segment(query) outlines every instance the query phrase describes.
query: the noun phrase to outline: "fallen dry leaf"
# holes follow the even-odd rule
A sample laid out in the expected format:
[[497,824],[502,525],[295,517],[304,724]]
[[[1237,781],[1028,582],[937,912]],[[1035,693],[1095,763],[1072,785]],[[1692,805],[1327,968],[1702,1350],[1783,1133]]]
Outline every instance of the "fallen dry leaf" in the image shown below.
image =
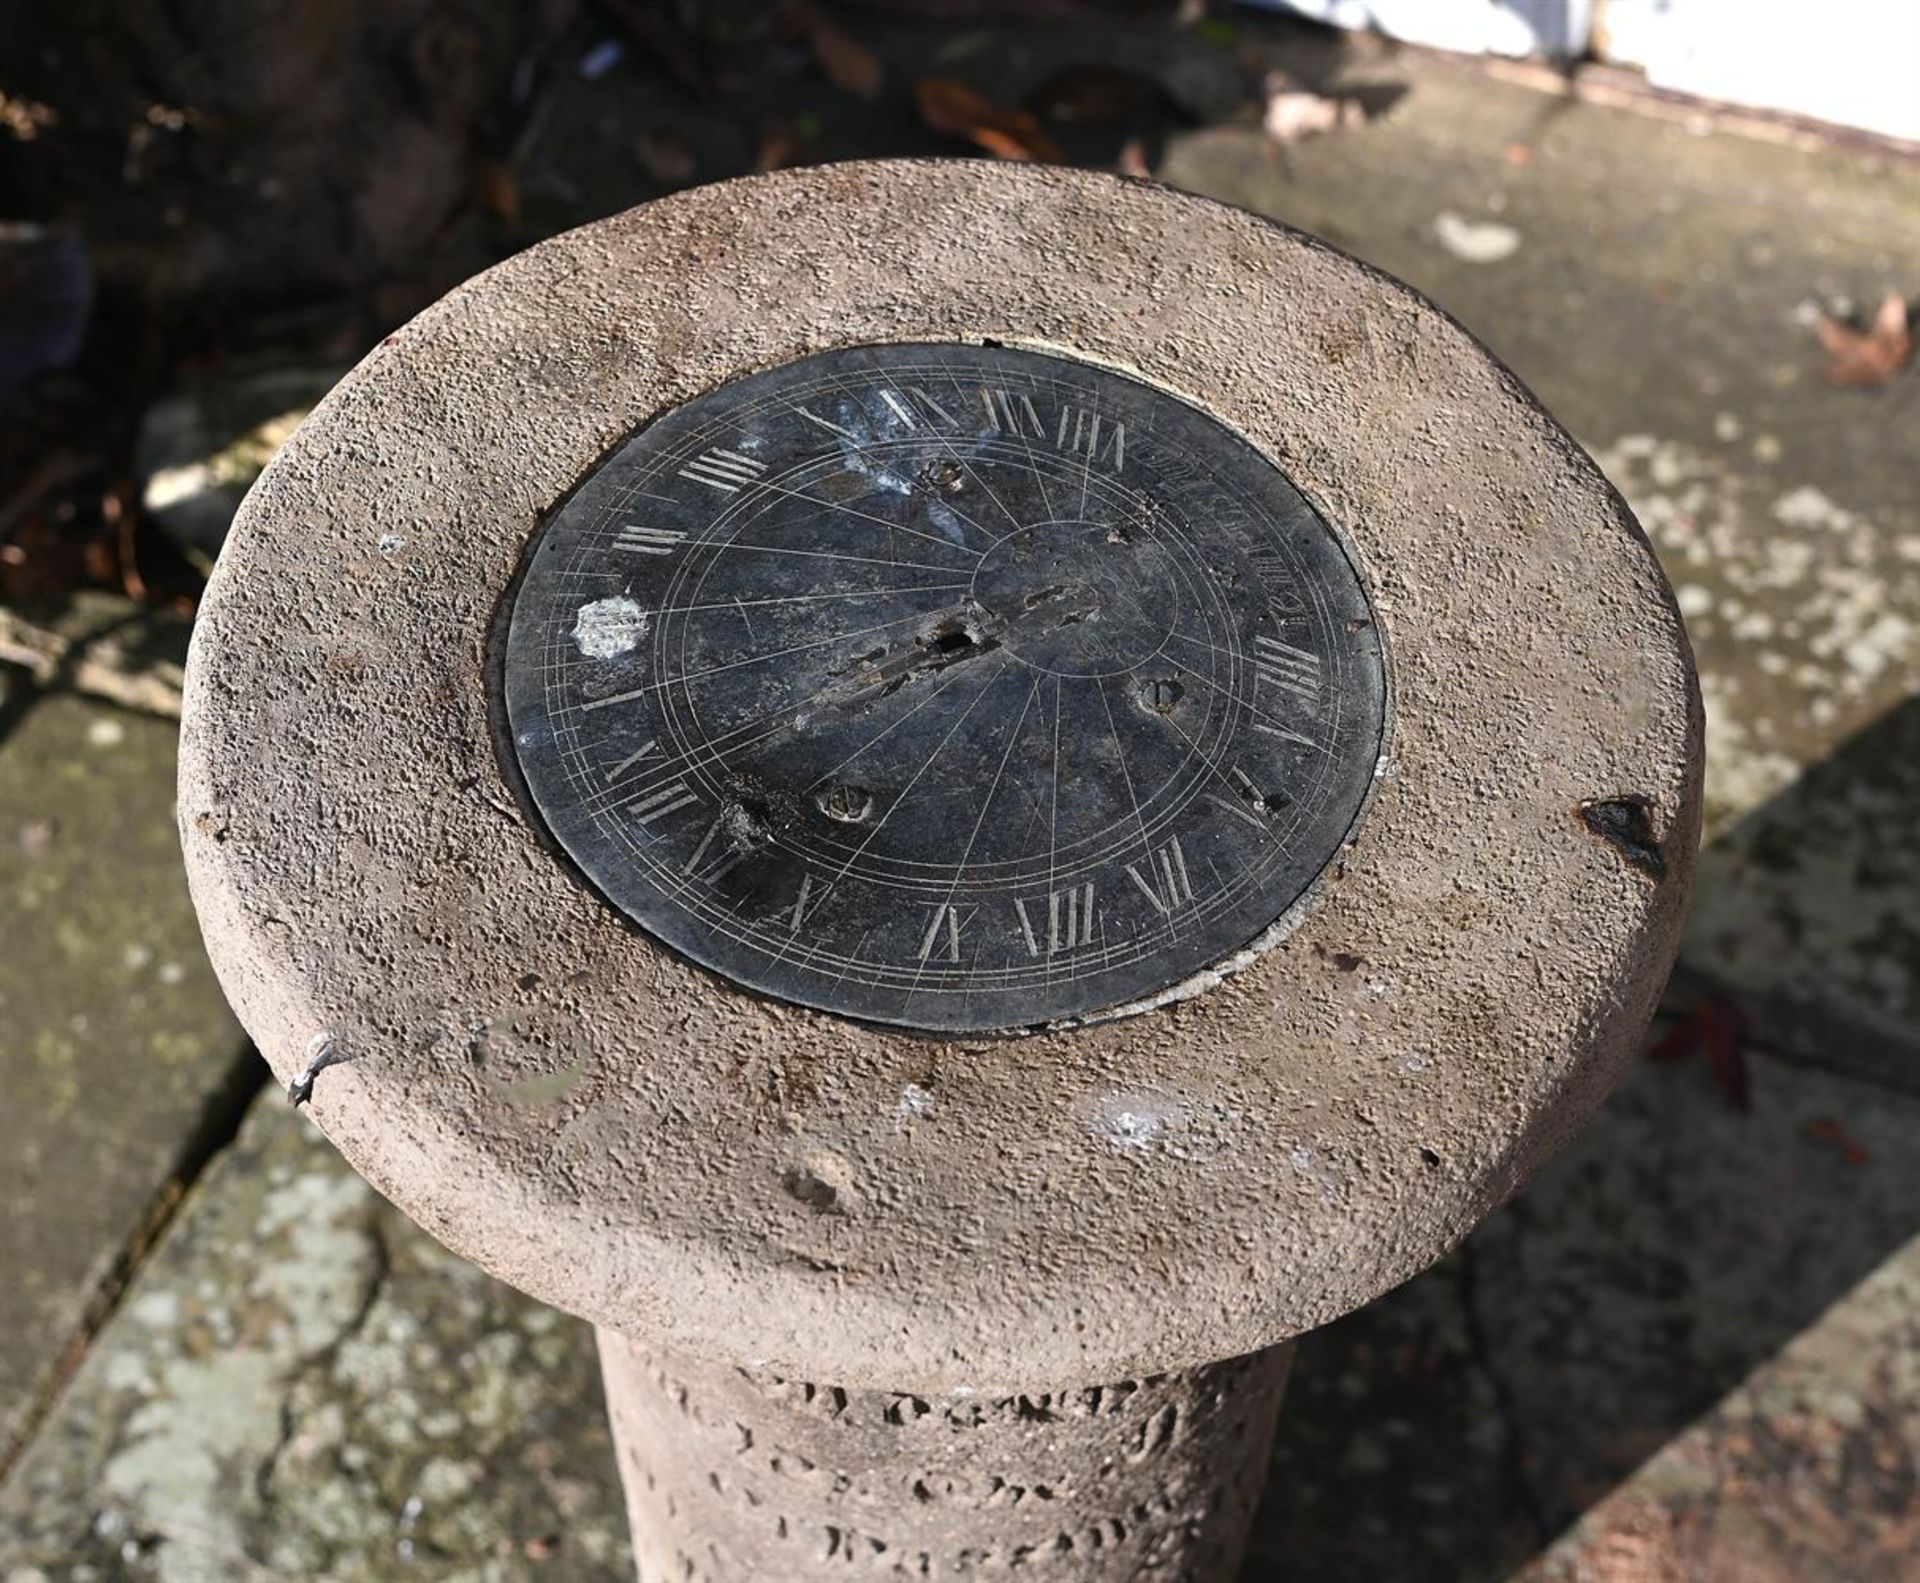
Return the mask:
[[884,82],[884,67],[877,56],[828,18],[811,0],[790,0],[777,12],[777,24],[783,36],[806,45],[830,82],[840,90],[871,101],[879,96]]
[[967,139],[998,158],[1015,161],[1062,162],[1065,155],[1056,141],[1030,112],[997,104],[965,84],[953,79],[927,78],[916,82],[916,96],[922,121],[932,132]]
[[1908,306],[1902,296],[1889,292],[1865,330],[1823,311],[1815,323],[1816,332],[1829,357],[1825,378],[1834,385],[1861,388],[1882,388],[1891,382],[1906,366],[1914,353]]
[[811,42],[815,56],[829,80],[838,89],[872,101],[879,96],[884,82],[884,68],[879,58],[871,51],[821,16],[813,23]]
[[1192,121],[1192,117],[1155,77],[1123,68],[1100,66],[1072,66],[1056,72],[1024,99],[1024,106],[1049,124],[1110,125],[1159,120]]
[[1866,1164],[1870,1157],[1869,1152],[1855,1140],[1840,1122],[1831,1118],[1818,1118],[1808,1123],[1805,1132],[1809,1141],[1838,1149],[1848,1165]]
[[1747,1025],[1745,1015],[1735,1003],[1722,995],[1702,994],[1691,1010],[1648,1050],[1649,1059],[1665,1062],[1683,1061],[1697,1053],[1704,1056],[1711,1079],[1734,1108],[1745,1112],[1753,1109],[1751,1078],[1744,1052]]
[[802,157],[802,139],[794,121],[784,118],[776,118],[763,124],[755,160],[755,172],[766,173],[785,168],[800,161]]
[[1321,93],[1301,87],[1283,72],[1269,73],[1263,83],[1264,100],[1263,127],[1269,137],[1277,143],[1285,145],[1319,133],[1358,126],[1367,120],[1367,111],[1358,96]]
[[478,177],[480,203],[485,210],[510,226],[519,224],[522,212],[521,188],[517,174],[509,165],[491,164],[481,167]]
[[695,153],[685,142],[669,134],[644,131],[636,137],[633,147],[635,159],[654,181],[666,187],[684,186],[693,180],[697,164]]

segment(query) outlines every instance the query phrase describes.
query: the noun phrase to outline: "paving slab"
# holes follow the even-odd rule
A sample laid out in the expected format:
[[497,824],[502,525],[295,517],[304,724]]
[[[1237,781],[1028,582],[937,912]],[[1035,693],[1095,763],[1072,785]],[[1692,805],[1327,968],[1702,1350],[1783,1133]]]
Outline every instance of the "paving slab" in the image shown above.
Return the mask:
[[0,1494],[0,1578],[6,1583],[101,1583],[118,1579],[192,1583],[245,1579],[385,1580],[400,1577],[480,1583],[547,1576],[573,1583],[630,1583],[632,1570],[590,1330],[509,1290],[443,1250],[384,1203],[277,1093],[258,1102],[236,1142],[205,1175]]
[[130,1250],[165,1206],[175,1174],[193,1163],[209,1132],[224,1125],[260,1071],[206,964],[180,868],[173,810],[175,725],[65,694],[15,689],[0,715],[0,879],[7,946],[0,959],[0,1270],[0,1467],[50,1389]]
[[[1698,1062],[1643,1064],[1596,1126],[1534,1189],[1437,1270],[1306,1342],[1289,1396],[1247,1583],[1319,1583],[1336,1578],[1474,1583],[1538,1574],[1552,1583],[1625,1583],[1669,1574],[1580,1570],[1615,1552],[1797,1557],[1844,1533],[1857,1562],[1778,1577],[1894,1579],[1920,1571],[1912,1337],[1920,1103],[1835,1073],[1756,1054],[1752,1112],[1736,1110]],[[624,1529],[589,1332],[454,1260],[384,1205],[277,1096],[268,1096],[193,1196],[0,1498],[0,1579],[436,1578],[625,1578]],[[1712,1583],[1775,1576],[1726,1564]]]
[[[1699,1061],[1643,1063],[1588,1132],[1531,1189],[1436,1271],[1305,1341],[1290,1385],[1251,1576],[1309,1583],[1336,1578],[1477,1583],[1527,1575],[1537,1553],[1594,1507],[1593,1518],[1539,1564],[1552,1583],[1886,1579],[1920,1576],[1920,1470],[1913,1299],[1920,1272],[1920,1101],[1795,1061],[1751,1055],[1752,1111],[1737,1109]],[[1670,1569],[1581,1571],[1627,1534]],[[1792,1568],[1843,1538],[1825,1562]]]
[[1570,1533],[1524,1573],[1528,1583],[1897,1583],[1915,1576],[1920,1534],[1920,1390],[1914,1365],[1920,1344],[1920,1241],[1911,1241],[1795,1340],[1583,1517]]
[[1218,127],[1173,138],[1158,175],[1321,233],[1427,292],[1489,343],[1584,441],[1637,511],[1673,581],[1697,651],[1708,724],[1708,836],[1695,916],[1682,961],[1693,977],[1738,995],[1777,1048],[1892,1080],[1920,1084],[1912,1047],[1920,1001],[1920,849],[1907,814],[1920,790],[1912,699],[1920,687],[1920,502],[1912,488],[1911,457],[1920,426],[1920,380],[1872,393],[1829,387],[1809,320],[1814,305],[1920,293],[1920,163],[1854,147],[1793,147],[1542,93],[1456,60],[1358,43],[1326,62],[1326,80],[1340,87],[1402,90],[1367,126],[1279,149],[1252,127]]

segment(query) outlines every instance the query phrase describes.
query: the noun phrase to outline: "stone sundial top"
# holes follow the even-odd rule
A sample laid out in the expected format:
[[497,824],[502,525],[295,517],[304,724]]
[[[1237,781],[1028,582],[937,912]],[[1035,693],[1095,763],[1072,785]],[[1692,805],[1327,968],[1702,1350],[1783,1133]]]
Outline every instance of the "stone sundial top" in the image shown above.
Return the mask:
[[1069,358],[1003,347],[951,344],[847,348],[739,379],[658,418],[593,471],[543,532],[514,602],[504,681],[513,742],[533,800],[558,841],[607,898],[661,940],[753,989],[833,1011],[933,1029],[989,1029],[1044,1023],[1152,1000],[1269,932],[1341,847],[1374,775],[1385,692],[1377,633],[1356,573],[1325,524],[1275,466],[1214,418],[1140,381]]
[[1587,457],[1467,333],[1405,288],[1306,237],[1202,199],[1090,173],[959,161],[812,168],[686,192],[542,244],[468,283],[378,347],[301,426],[242,508],[202,608],[189,669],[179,808],[192,892],[222,984],[263,1053],[361,1173],[447,1244],[515,1285],[645,1343],[840,1385],[932,1390],[1103,1382],[1248,1352],[1331,1319],[1432,1262],[1574,1131],[1622,1070],[1671,962],[1698,834],[1700,714],[1683,627],[1644,538]]

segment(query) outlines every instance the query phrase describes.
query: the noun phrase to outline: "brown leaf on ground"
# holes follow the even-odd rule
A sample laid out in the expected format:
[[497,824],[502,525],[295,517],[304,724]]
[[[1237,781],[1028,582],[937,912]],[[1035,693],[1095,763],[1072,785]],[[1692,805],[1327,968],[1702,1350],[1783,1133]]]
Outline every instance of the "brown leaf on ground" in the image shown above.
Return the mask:
[[760,173],[776,171],[802,161],[803,140],[794,122],[784,117],[768,121],[763,127],[755,159],[755,170]]
[[1712,994],[1700,996],[1690,1011],[1647,1051],[1650,1059],[1673,1063],[1700,1054],[1704,1056],[1711,1078],[1734,1109],[1745,1112],[1753,1109],[1750,1073],[1744,1054],[1747,1024],[1745,1014],[1727,997]]
[[830,82],[840,90],[868,100],[878,98],[884,82],[884,67],[876,55],[813,8],[808,5],[808,38],[815,58]]
[[1839,1121],[1831,1118],[1819,1118],[1808,1123],[1804,1133],[1810,1141],[1838,1149],[1848,1165],[1866,1164],[1870,1157],[1869,1152],[1853,1138]]
[[1326,94],[1304,88],[1282,72],[1270,72],[1263,82],[1264,108],[1262,125],[1268,137],[1282,146],[1320,133],[1363,125],[1369,114],[1358,95]]
[[1025,107],[1050,124],[1121,125],[1156,120],[1192,121],[1192,117],[1155,77],[1116,66],[1072,66],[1054,73],[1024,99]]
[[634,157],[652,180],[665,187],[675,188],[686,185],[693,180],[697,166],[696,155],[688,144],[670,134],[644,131],[636,137],[633,146]]
[[806,46],[834,87],[868,100],[877,98],[884,83],[884,68],[878,57],[841,28],[809,0],[786,0],[775,13],[775,26],[782,38]]
[[1056,141],[1030,112],[997,104],[965,84],[953,79],[927,78],[916,82],[916,96],[922,121],[933,132],[974,142],[997,158],[1014,161],[1063,162],[1064,153]]
[[1814,326],[1830,360],[1824,375],[1832,385],[1859,388],[1883,388],[1908,365],[1914,351],[1908,306],[1902,296],[1890,292],[1884,299],[1870,324],[1863,329],[1823,311]]
[[489,164],[482,167],[478,174],[478,196],[481,207],[496,218],[511,226],[519,224],[522,212],[522,197],[518,175],[509,165]]

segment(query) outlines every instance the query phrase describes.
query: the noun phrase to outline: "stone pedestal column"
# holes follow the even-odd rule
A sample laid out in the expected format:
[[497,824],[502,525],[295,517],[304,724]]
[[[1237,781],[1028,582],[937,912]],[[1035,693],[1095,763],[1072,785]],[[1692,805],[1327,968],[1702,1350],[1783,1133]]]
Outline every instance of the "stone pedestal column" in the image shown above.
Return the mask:
[[749,1583],[749,1579],[801,1583],[865,1574],[937,1579],[1012,1573],[1044,1583],[1135,1577],[1210,1583],[1234,1577],[1264,1481],[1267,1454],[1294,1347],[1285,1344],[1217,1364],[1110,1384],[1015,1393],[959,1391],[930,1396],[819,1385],[740,1367],[699,1365],[600,1330],[598,1339],[641,1583]]
[[657,1578],[782,1583],[838,1574],[1226,1579],[1256,1496],[1287,1343],[1422,1271],[1514,1193],[1593,1111],[1630,1059],[1674,957],[1699,835],[1701,720],[1689,649],[1670,590],[1623,502],[1565,432],[1455,322],[1378,272],[1261,218],[1138,181],[983,161],[808,168],[683,193],[540,245],[459,289],[373,351],[292,437],[240,510],[200,613],[186,690],[178,806],[194,898],[221,982],[266,1059],[352,1163],[453,1251],[602,1328],[643,1565]]

